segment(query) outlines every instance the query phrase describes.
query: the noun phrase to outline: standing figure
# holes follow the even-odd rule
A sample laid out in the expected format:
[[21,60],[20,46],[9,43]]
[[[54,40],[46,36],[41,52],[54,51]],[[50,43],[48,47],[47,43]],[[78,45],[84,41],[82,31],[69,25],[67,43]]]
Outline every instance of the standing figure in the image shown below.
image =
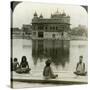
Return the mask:
[[45,66],[43,71],[43,75],[46,79],[53,78],[53,79],[59,76],[54,74],[50,65],[51,64],[51,60],[48,60],[45,62],[46,66]]

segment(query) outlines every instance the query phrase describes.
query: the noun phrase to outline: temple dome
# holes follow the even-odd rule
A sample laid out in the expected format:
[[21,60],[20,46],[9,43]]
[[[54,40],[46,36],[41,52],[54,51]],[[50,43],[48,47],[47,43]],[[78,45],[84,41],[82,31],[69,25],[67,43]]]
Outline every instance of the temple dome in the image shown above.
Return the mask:
[[66,16],[66,14],[63,10],[62,16]]
[[43,18],[43,15],[41,13],[39,18]]
[[56,12],[54,15],[59,15],[60,14],[58,10],[58,8]]
[[66,13],[65,12],[61,13],[57,10],[54,14],[51,14],[51,18],[58,18],[66,16]]
[[37,13],[35,11],[34,16],[37,16]]

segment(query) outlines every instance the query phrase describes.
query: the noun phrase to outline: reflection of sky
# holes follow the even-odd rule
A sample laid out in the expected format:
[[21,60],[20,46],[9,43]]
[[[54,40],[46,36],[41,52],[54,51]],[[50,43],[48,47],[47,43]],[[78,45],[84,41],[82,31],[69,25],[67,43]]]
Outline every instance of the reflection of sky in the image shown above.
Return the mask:
[[34,12],[37,11],[38,15],[40,15],[42,13],[45,18],[49,18],[51,14],[52,12],[52,14],[57,11],[57,8],[59,12],[61,12],[65,11],[67,15],[70,15],[71,19],[71,27],[77,26],[79,24],[86,25],[87,27],[87,13],[84,8],[80,7],[82,6],[74,5],[67,5],[53,4],[46,4],[40,3],[42,4],[38,3],[32,3],[28,2],[30,3],[26,2],[25,2],[18,4],[16,7],[14,11],[13,18],[13,27],[22,27],[22,24],[30,24],[33,17]]

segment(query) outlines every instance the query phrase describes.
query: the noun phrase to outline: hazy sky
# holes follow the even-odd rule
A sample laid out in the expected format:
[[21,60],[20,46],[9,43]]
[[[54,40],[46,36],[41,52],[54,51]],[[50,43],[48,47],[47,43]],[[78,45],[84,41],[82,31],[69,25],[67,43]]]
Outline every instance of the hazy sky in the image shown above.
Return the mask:
[[51,14],[52,12],[52,14],[56,12],[58,8],[58,11],[62,13],[63,11],[68,15],[70,15],[71,19],[70,21],[71,25],[71,27],[74,27],[78,25],[79,24],[86,25],[87,27],[87,20],[88,16],[87,13],[84,8],[78,5],[72,5],[54,4],[40,3],[25,2],[21,2],[23,3],[18,4],[15,9],[13,13],[13,27],[17,27],[21,28],[23,24],[31,24],[32,18],[33,18],[33,14],[34,14],[36,10],[37,13],[39,17],[42,12],[43,17],[46,18],[50,18]]

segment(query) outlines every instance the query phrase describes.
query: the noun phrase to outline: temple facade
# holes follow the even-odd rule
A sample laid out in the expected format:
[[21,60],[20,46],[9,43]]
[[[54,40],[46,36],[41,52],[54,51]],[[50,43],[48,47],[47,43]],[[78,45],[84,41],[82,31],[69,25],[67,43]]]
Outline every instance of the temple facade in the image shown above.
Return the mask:
[[68,32],[70,31],[70,16],[66,15],[66,13],[65,12],[61,13],[60,14],[57,10],[53,15],[52,13],[50,18],[44,18],[42,14],[41,14],[39,17],[35,11],[34,16],[32,20],[32,39],[58,39],[63,40],[61,39],[69,40],[69,36]]

